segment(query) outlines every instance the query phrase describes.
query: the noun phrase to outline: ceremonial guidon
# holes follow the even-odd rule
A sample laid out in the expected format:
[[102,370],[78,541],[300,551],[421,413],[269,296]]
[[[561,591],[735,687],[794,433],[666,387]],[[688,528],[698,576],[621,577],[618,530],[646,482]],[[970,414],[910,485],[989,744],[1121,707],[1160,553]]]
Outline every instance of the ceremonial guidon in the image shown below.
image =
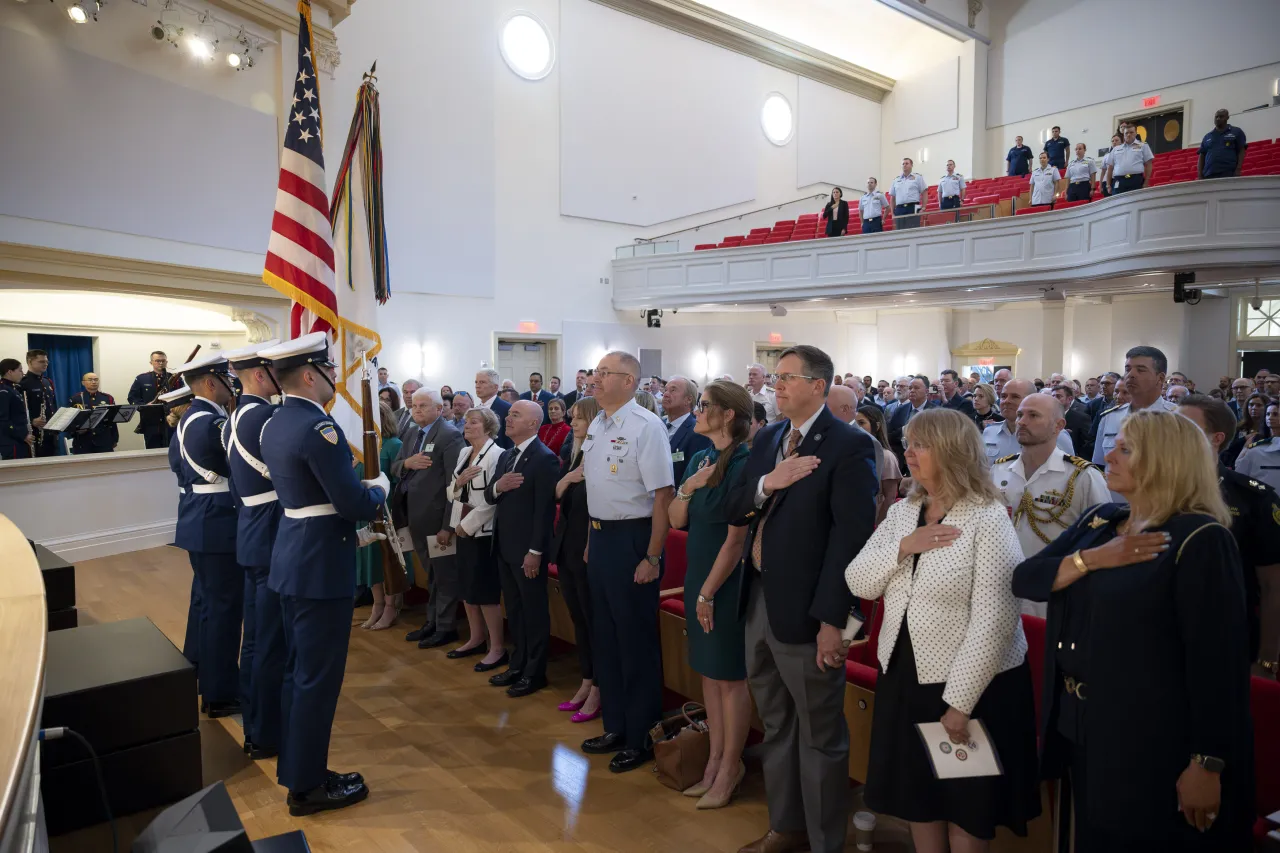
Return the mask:
[[[193,571],[186,628],[182,653],[197,669],[197,677],[199,668],[199,644],[202,621],[202,598],[199,583],[200,575]],[[178,514],[180,518],[184,511],[184,505],[191,493],[191,483],[187,477],[187,469],[183,463],[176,433],[174,433],[167,449],[168,463],[177,480],[179,497]],[[158,401],[164,404],[167,412],[176,407],[188,405],[193,398],[192,390],[184,384],[158,397]]]
[[229,470],[222,439],[222,428],[228,416],[226,408],[232,397],[226,358],[217,352],[199,357],[175,369],[194,396],[177,426],[176,437],[182,473],[178,481],[190,492],[180,503],[174,544],[187,551],[200,590],[201,626],[199,645],[199,688],[210,717],[226,716],[240,711],[238,662],[243,614],[244,571],[235,559],[237,513],[228,478]]
[[367,527],[357,533],[356,522],[375,520],[385,503],[390,481],[381,473],[376,480],[358,480],[353,469],[353,456],[345,434],[323,408],[335,398],[335,365],[329,355],[327,334],[316,332],[257,353],[268,362],[286,398],[261,431],[261,453],[283,514],[272,551],[268,587],[279,595],[285,634],[290,651],[282,706],[283,724],[277,780],[288,789],[290,813],[296,816],[352,805],[369,796],[361,774],[336,774],[327,768],[329,740],[344,673],[353,605],[356,551],[365,538],[375,537]]
[[222,439],[227,452],[231,484],[237,500],[236,560],[244,569],[244,623],[240,665],[240,691],[243,714],[246,753],[256,760],[277,756],[281,737],[281,693],[286,657],[285,637],[278,596],[268,586],[272,552],[282,513],[267,465],[262,461],[261,438],[265,425],[278,408],[270,398],[282,393],[272,373],[270,363],[258,353],[280,345],[278,338],[225,353],[226,358],[243,390],[233,413],[224,425]]

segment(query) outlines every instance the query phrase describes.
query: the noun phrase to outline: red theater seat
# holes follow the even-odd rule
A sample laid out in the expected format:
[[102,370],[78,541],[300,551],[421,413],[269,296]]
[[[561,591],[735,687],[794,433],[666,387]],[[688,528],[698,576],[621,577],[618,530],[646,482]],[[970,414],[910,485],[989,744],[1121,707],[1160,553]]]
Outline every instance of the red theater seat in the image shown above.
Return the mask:
[[697,251],[703,250],[714,249],[718,247],[717,244],[711,243],[713,244],[699,244],[695,245],[694,250]]
[[686,531],[671,529],[668,534],[665,545],[664,573],[660,586],[663,590],[679,588],[683,587],[687,568],[686,546],[688,535]]
[[1090,203],[1088,200],[1078,200],[1076,201],[1056,201],[1054,205],[1054,210],[1060,210],[1083,205]]
[[1034,214],[1049,211],[1052,207],[1049,205],[1034,205],[1016,210],[1014,215]]
[[1040,718],[1042,699],[1041,691],[1043,682],[1044,649],[1046,628],[1046,619],[1024,613],[1021,618],[1028,645],[1027,658],[1033,681],[1033,692],[1037,716],[1037,732]]
[[1280,682],[1255,676],[1251,680],[1251,709],[1254,727],[1255,793],[1256,810],[1259,818],[1255,826],[1255,840],[1261,842],[1266,833],[1266,821],[1262,818],[1280,809],[1280,728],[1275,724],[1280,718]]

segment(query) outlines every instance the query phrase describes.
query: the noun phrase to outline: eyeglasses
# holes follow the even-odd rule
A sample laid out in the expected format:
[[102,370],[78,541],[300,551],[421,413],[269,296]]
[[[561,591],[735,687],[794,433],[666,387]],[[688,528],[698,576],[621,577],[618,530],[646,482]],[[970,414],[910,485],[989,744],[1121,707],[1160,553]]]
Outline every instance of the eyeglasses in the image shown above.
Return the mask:
[[634,375],[624,372],[612,371],[601,368],[595,369],[594,376],[597,377],[620,376],[629,376],[634,378]]
[[776,382],[781,382],[788,383],[795,380],[801,380],[816,381],[818,377],[792,373],[779,373],[776,377]]
[[696,403],[695,408],[699,413],[705,413],[714,404],[706,400],[701,400]]

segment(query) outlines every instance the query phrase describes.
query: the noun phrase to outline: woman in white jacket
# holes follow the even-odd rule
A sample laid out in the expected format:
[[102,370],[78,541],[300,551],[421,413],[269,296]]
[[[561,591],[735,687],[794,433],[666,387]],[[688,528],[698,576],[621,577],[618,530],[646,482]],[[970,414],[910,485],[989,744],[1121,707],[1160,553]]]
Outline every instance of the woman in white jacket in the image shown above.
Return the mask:
[[439,546],[447,547],[453,537],[457,536],[457,558],[462,575],[464,604],[471,634],[465,644],[447,653],[446,657],[456,659],[488,652],[474,667],[475,672],[486,672],[506,664],[509,658],[504,647],[503,622],[500,605],[501,589],[497,566],[492,556],[493,517],[497,507],[487,502],[484,491],[492,480],[502,449],[495,441],[499,431],[498,417],[489,409],[474,408],[466,411],[463,432],[469,447],[460,455],[446,495],[450,502],[448,522],[437,537]]
[[[1000,824],[1023,836],[1028,822],[1039,814],[1034,697],[1018,600],[1011,593],[1011,576],[1023,557],[1019,541],[990,479],[983,443],[971,420],[953,410],[938,407],[912,416],[905,430],[906,458],[914,483],[908,499],[896,503],[845,573],[853,595],[868,599],[883,597],[884,617],[877,648],[882,672],[877,684],[866,798],[869,808],[910,821],[915,849],[921,853],[985,851]],[[997,751],[1002,775],[936,780],[929,754],[938,744],[925,745],[915,724],[941,722],[956,751],[970,750],[970,721],[980,719]]]

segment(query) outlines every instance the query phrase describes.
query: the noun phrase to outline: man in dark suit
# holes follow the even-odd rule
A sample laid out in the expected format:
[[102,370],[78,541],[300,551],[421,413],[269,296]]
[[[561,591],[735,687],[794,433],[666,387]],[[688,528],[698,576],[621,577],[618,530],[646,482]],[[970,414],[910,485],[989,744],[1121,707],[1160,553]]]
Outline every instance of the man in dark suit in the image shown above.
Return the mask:
[[956,371],[951,369],[941,371],[939,382],[943,399],[941,405],[958,411],[970,419],[981,430],[980,418],[978,416],[971,400],[964,392],[964,388]]
[[423,650],[457,641],[456,621],[457,605],[462,593],[459,569],[454,555],[431,557],[429,544],[446,524],[449,504],[445,492],[464,442],[461,432],[441,415],[443,402],[437,390],[424,387],[415,392],[411,407],[414,426],[406,430],[401,449],[391,466],[392,477],[400,480],[390,501],[396,529],[408,526],[414,548],[428,576],[429,603],[424,627],[407,633],[406,641],[416,641]]
[[1076,455],[1086,459],[1092,459],[1092,443],[1090,439],[1092,423],[1087,407],[1075,395],[1074,386],[1069,383],[1063,383],[1053,389],[1053,396],[1063,407],[1067,430],[1071,437]]
[[483,368],[475,374],[475,403],[477,407],[490,409],[497,416],[499,424],[499,433],[495,440],[497,444],[505,449],[510,448],[512,444],[505,434],[505,420],[511,404],[503,399],[498,395],[501,381],[499,372],[491,368]]
[[905,449],[903,441],[903,431],[909,419],[917,412],[941,405],[936,402],[928,401],[928,386],[926,380],[919,377],[913,377],[909,382],[907,400],[900,403],[891,414],[887,426],[891,448],[897,457],[904,473],[908,470],[905,461]]
[[796,346],[784,351],[777,365],[777,402],[782,418],[759,432],[740,482],[729,495],[727,507],[736,524],[750,526],[744,549],[745,575],[739,607],[746,615],[747,677],[766,732],[762,749],[770,822],[769,833],[741,849],[740,853],[791,853],[802,849],[825,853],[843,850],[847,832],[848,731],[843,713],[846,648],[841,638],[855,603],[843,577],[846,568],[873,532],[877,488],[872,439],[838,420],[824,404],[835,372],[830,358],[814,346]]
[[1245,405],[1249,396],[1253,391],[1253,382],[1247,378],[1238,378],[1231,381],[1230,394],[1227,405],[1239,422],[1245,414]]
[[1120,375],[1114,372],[1108,372],[1099,377],[1100,393],[1095,397],[1087,402],[1087,413],[1091,421],[1097,418],[1100,413],[1119,404],[1115,397],[1116,386],[1120,379]]
[[587,370],[578,370],[576,376],[574,389],[568,393],[563,395],[567,412],[580,399],[584,396],[587,379]]
[[543,378],[541,373],[535,372],[530,374],[529,381],[529,390],[519,395],[519,399],[537,401],[543,409],[543,424],[551,422],[547,410],[547,403],[556,396],[543,388]]
[[711,440],[707,437],[696,433],[694,429],[696,417],[691,411],[699,396],[697,384],[681,376],[673,376],[668,380],[663,400],[663,406],[667,416],[666,423],[669,438],[675,482],[677,486],[683,481],[688,461],[694,454],[711,446]]
[[521,400],[513,404],[507,418],[507,431],[515,446],[504,453],[498,463],[499,478],[486,489],[486,499],[497,504],[494,523],[494,543],[507,617],[515,647],[507,670],[490,678],[490,684],[507,688],[507,695],[522,698],[547,686],[546,671],[550,631],[547,585],[547,570],[556,504],[555,489],[559,474],[559,459],[536,436],[543,419],[540,408],[535,401]]

